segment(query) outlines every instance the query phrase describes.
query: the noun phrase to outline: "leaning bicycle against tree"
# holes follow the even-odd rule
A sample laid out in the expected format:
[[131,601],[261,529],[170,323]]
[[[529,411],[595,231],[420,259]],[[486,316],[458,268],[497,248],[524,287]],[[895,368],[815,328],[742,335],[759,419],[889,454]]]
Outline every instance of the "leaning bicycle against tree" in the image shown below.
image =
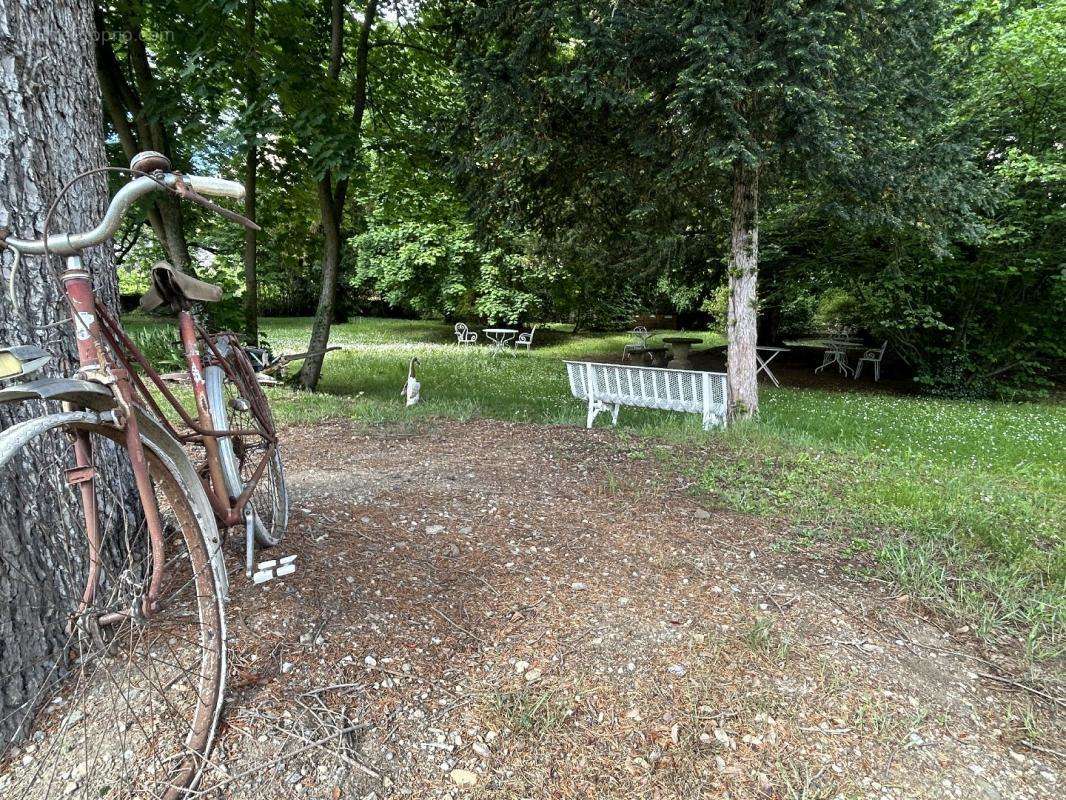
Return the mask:
[[[50,354],[33,345],[0,348],[0,379],[14,382],[0,390],[0,403],[60,401],[62,410],[30,418],[0,433],[0,485],[15,486],[16,497],[0,498],[0,514],[19,536],[0,543],[0,602],[9,605],[0,622],[21,629],[47,619],[53,622],[18,659],[27,668],[0,679],[30,682],[30,699],[0,718],[0,794],[6,798],[79,797],[188,797],[209,761],[226,679],[225,600],[229,589],[219,530],[235,527],[245,536],[246,575],[258,582],[293,571],[292,558],[254,564],[254,545],[277,545],[286,530],[288,504],[275,426],[249,354],[233,333],[209,334],[192,315],[194,304],[220,300],[222,290],[159,262],[153,269],[144,307],[168,306],[175,312],[195,408],[189,411],[124,332],[119,319],[97,300],[80,252],[111,239],[132,203],[153,192],[168,191],[249,227],[255,224],[202,196],[243,197],[241,183],[179,174],[159,153],[141,153],[131,163],[132,180],[116,193],[102,221],[89,232],[48,234],[51,218],[69,183],[49,211],[41,240],[2,240],[14,254],[12,287],[24,256],[61,256],[64,264],[58,275],[77,347],[78,373],[64,378],[34,378]],[[63,519],[62,529],[33,523],[37,519]],[[39,514],[42,504],[52,504],[55,513]],[[189,451],[203,454],[194,466]]]

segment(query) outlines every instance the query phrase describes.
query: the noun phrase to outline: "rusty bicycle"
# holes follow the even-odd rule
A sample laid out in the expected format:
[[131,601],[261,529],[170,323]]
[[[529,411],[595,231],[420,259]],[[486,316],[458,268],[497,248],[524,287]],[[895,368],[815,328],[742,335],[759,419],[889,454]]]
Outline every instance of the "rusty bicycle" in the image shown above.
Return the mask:
[[15,672],[1,677],[0,724],[0,795],[10,798],[75,797],[192,797],[208,763],[223,701],[227,666],[225,606],[229,586],[220,531],[243,531],[246,575],[257,583],[295,570],[294,557],[254,563],[255,547],[277,545],[288,523],[288,502],[281,456],[270,407],[256,374],[264,363],[232,333],[209,334],[194,314],[197,304],[221,300],[222,290],[161,262],[151,269],[151,289],[141,302],[147,309],[167,305],[174,313],[195,409],[189,410],[124,331],[118,317],[97,297],[82,251],[110,240],[133,203],[154,192],[166,190],[248,227],[255,223],[206,199],[205,194],[240,199],[245,191],[240,182],[178,173],[161,153],[139,153],[127,171],[132,177],[113,197],[101,222],[88,232],[48,234],[53,205],[39,240],[6,237],[0,243],[13,253],[12,282],[24,256],[62,256],[64,266],[57,276],[74,335],[67,361],[77,368],[71,377],[38,377],[51,355],[34,344],[0,349],[0,403],[27,403],[21,420],[0,433],[0,485],[16,487],[13,496],[0,497],[0,645],[26,642]]

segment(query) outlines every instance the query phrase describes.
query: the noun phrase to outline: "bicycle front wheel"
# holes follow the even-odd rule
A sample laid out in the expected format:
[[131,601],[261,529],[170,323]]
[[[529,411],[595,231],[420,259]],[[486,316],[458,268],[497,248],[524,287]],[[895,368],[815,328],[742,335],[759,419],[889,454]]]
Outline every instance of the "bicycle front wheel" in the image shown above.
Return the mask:
[[[217,531],[198,483],[190,489],[191,466],[184,472],[158,439],[143,438],[150,477],[164,526],[164,548],[152,551],[122,432],[84,411],[19,423],[0,434],[0,650],[0,746],[0,795],[6,798],[181,798],[198,782],[209,755],[222,702],[225,670],[224,574]],[[145,608],[153,574],[161,574],[155,610]],[[91,467],[75,469],[74,447],[87,447]],[[91,517],[96,519],[96,545],[88,535]]]
[[[284,536],[288,521],[289,505],[280,448],[277,444],[273,420],[268,401],[259,384],[250,361],[242,348],[224,341],[216,343],[226,362],[226,367],[214,364],[204,369],[208,403],[214,429],[219,431],[246,430],[252,433],[218,438],[221,465],[227,492],[233,497],[239,497],[252,481],[264,458],[268,461],[252,491],[249,503],[254,514],[255,534],[258,543],[266,547],[277,545]],[[272,444],[273,452],[267,455]]]

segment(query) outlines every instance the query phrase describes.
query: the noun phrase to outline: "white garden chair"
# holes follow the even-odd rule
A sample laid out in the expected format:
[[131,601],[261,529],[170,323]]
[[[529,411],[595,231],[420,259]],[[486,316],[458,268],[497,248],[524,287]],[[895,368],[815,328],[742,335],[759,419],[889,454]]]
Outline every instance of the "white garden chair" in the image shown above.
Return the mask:
[[457,338],[457,343],[460,345],[475,344],[478,338],[478,333],[470,330],[466,324],[462,323],[457,323],[454,327],[454,333]]
[[628,360],[634,351],[643,353],[647,346],[647,342],[651,335],[645,326],[638,326],[632,330],[632,333],[637,340],[629,344],[624,345],[622,357],[623,362]]
[[868,362],[873,364],[875,382],[879,381],[881,363],[887,348],[888,342],[886,339],[881,348],[867,350],[859,360],[854,371],[854,379],[858,378],[864,362]]
[[525,333],[521,333],[514,342],[514,349],[516,350],[524,346],[528,353],[533,342],[533,337],[538,326],[534,325],[530,331]]

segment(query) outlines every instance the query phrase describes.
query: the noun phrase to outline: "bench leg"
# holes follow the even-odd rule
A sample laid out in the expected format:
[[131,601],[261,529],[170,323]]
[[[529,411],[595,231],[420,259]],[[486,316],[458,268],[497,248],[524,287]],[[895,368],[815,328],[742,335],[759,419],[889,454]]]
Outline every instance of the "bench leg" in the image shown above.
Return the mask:
[[619,412],[620,408],[620,404],[614,404],[612,411],[612,425],[616,426]]
[[703,422],[702,426],[704,431],[710,431],[711,429],[720,427],[724,429],[726,426],[726,421],[724,415],[720,415],[715,413],[710,413],[703,416]]
[[607,407],[602,403],[596,400],[590,400],[587,414],[586,427],[588,428],[592,428],[595,420],[599,413],[607,410]]

